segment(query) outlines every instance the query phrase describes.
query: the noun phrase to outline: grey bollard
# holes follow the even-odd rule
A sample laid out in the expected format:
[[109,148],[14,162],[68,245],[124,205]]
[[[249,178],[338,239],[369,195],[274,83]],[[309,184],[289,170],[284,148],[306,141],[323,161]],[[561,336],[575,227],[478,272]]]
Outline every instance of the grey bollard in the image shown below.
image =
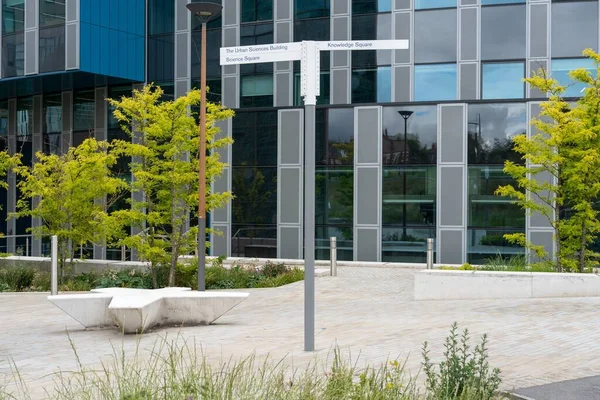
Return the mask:
[[330,270],[330,275],[333,276],[337,276],[337,244],[336,237],[330,237],[330,263],[331,261]]
[[430,238],[428,238],[426,242],[427,242],[427,269],[433,269],[433,253],[434,239]]
[[58,291],[58,243],[57,236],[53,235],[51,238],[51,295],[57,295]]

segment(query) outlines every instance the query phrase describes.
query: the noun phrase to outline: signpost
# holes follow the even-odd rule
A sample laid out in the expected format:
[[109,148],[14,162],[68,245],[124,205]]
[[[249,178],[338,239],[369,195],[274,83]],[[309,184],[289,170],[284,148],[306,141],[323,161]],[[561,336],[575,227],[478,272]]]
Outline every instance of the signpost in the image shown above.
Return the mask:
[[305,261],[304,270],[304,327],[305,351],[314,351],[315,313],[315,279],[314,275],[315,257],[315,226],[314,219],[315,197],[315,115],[316,99],[320,91],[320,51],[377,50],[387,50],[408,49],[408,40],[376,40],[372,41],[309,41],[263,45],[228,47],[220,49],[220,65],[229,65],[301,60],[301,94],[304,99],[305,134],[304,149],[305,156],[304,197],[304,257]]

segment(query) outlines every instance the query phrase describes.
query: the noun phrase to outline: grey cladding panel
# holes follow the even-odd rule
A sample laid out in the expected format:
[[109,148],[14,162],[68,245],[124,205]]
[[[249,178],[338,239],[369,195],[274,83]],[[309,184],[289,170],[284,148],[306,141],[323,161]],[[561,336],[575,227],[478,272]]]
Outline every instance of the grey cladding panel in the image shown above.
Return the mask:
[[[395,22],[395,39],[402,39],[409,40],[411,31],[410,13],[406,12],[404,13],[398,13],[394,14]],[[406,49],[404,50],[398,50],[394,51],[395,55],[395,63],[410,63],[410,49]]]
[[332,0],[332,15],[348,14],[349,12],[349,5],[350,1],[346,0]]
[[332,59],[332,67],[337,67],[335,68],[344,67],[348,67],[350,63],[349,61],[350,57],[350,52],[344,51],[335,51],[333,52],[329,52],[333,55],[331,55]]
[[275,25],[275,37],[277,43],[285,43],[293,41],[291,35],[291,22],[286,21],[284,22],[277,22]]
[[299,167],[292,168],[281,168],[280,173],[280,223],[287,223],[300,224],[301,220],[300,211],[300,199],[302,195],[300,192],[300,187],[301,171]]
[[291,19],[291,11],[292,5],[290,0],[273,0],[275,4],[276,1],[276,7],[274,7],[276,11],[275,19],[279,20],[290,19]]
[[239,5],[239,0],[226,0],[224,5],[223,14],[223,21],[224,25],[237,25],[237,13],[239,8],[238,3]]
[[188,35],[187,33],[177,33],[176,36],[176,78],[184,78],[188,77],[188,70],[189,66],[188,57],[189,50]]
[[281,227],[280,230],[279,240],[280,250],[280,257],[284,259],[298,259],[302,257],[300,246],[300,227]]
[[189,81],[185,80],[179,80],[181,81],[176,81],[175,86],[175,97],[177,98],[186,95],[186,94],[189,90]]
[[464,122],[463,114],[464,106],[460,105],[453,105],[449,106],[441,106],[441,162],[455,162],[460,163],[464,162],[464,142],[463,138]]
[[396,10],[407,10],[411,8],[411,1],[409,0],[395,0],[394,6]]
[[548,25],[547,21],[548,11],[548,6],[545,4],[536,4],[530,6],[530,57],[547,57],[548,37]]
[[235,77],[224,77],[222,81],[223,81],[223,91],[222,89],[223,103],[224,105],[230,108],[237,108],[238,103],[237,94],[237,84],[238,78],[234,76]]
[[377,167],[357,167],[355,171],[356,175],[356,184],[357,186],[355,190],[357,199],[355,207],[356,207],[357,223],[359,225],[376,225],[380,222],[378,220],[379,194],[380,190],[379,179],[379,172]]
[[472,100],[477,98],[477,76],[478,64],[472,63],[474,64],[459,64],[460,72],[460,100]]
[[350,39],[349,36],[349,25],[350,21],[349,17],[345,16],[346,17],[338,17],[332,18],[332,40],[346,40]]
[[276,102],[275,106],[291,106],[290,101],[291,97],[290,95],[291,85],[291,81],[292,77],[291,73],[283,72],[285,73],[275,73],[275,102]]
[[78,51],[77,44],[77,24],[66,24],[66,69],[74,69],[78,67],[77,58]]
[[213,247],[211,250],[211,254],[214,256],[222,256],[220,255],[228,256],[227,244],[230,239],[229,226],[225,225],[213,225],[214,229],[222,233],[222,235],[218,235],[216,234],[212,235],[213,239]]
[[77,19],[77,7],[80,0],[66,0],[66,23],[74,21],[78,20]]
[[36,31],[26,31],[24,41],[25,39],[25,74],[33,74],[37,73],[38,48],[36,41]]
[[238,42],[238,29],[234,27],[231,27],[227,28],[223,28],[223,47],[229,47],[236,46]]
[[[552,228],[549,220],[544,216],[538,213],[532,213],[530,217],[530,227],[535,228]],[[543,172],[538,174],[534,177],[537,181],[544,182],[552,182],[554,177],[548,172]],[[536,204],[541,205],[547,204],[542,200],[536,194],[531,194],[532,198]],[[547,199],[552,197],[548,191],[543,191],[539,194],[542,199]]]
[[460,9],[461,21],[460,32],[461,36],[460,51],[460,60],[477,60],[477,39],[478,35],[477,18],[477,9],[475,8]]
[[437,257],[439,263],[454,264],[462,264],[463,260],[462,252],[464,247],[462,233],[461,231],[452,231],[440,230],[439,246],[440,252]]
[[191,12],[187,8],[188,0],[175,0],[175,7],[176,31],[184,31],[188,29],[188,21],[191,21],[192,16]]
[[[554,257],[554,237],[553,232],[539,232],[531,231],[530,234],[530,241],[535,245],[542,245],[550,257]],[[537,262],[542,261],[534,255],[531,255],[532,259],[531,262]]]
[[[25,29],[29,29],[36,28],[37,24],[37,0],[25,0]],[[11,2],[14,4],[18,4],[18,2]],[[10,0],[8,3],[11,4]]]
[[349,95],[349,89],[348,84],[349,76],[349,71],[346,69],[339,70],[331,70],[331,104],[347,104],[350,102]]
[[397,67],[393,67],[394,71],[394,75],[395,83],[393,88],[395,96],[394,98],[396,102],[406,102],[410,101],[410,92],[411,70],[410,66],[401,66]]
[[365,228],[357,228],[354,244],[356,248],[357,261],[363,261],[367,262],[372,261],[374,262],[378,260],[379,250],[378,252],[379,244],[379,235],[377,229]]
[[301,110],[282,110],[280,113],[281,122],[279,126],[280,132],[280,158],[281,164],[290,164],[301,165],[301,160],[300,156],[301,150],[301,138],[303,134],[302,127],[303,126],[302,119],[303,114]]
[[[217,178],[214,183],[213,189],[215,193],[222,193],[228,191],[229,186],[230,172],[230,168],[225,168],[221,177]],[[228,205],[221,208],[214,209],[211,213],[212,218],[213,222],[228,222],[228,210],[229,202]]]
[[465,189],[463,180],[465,167],[460,166],[456,167],[448,167],[440,166],[440,193],[438,197],[441,199],[439,206],[440,218],[440,226],[463,226],[463,194]]
[[477,0],[461,0],[461,5],[475,5],[477,4]]
[[378,129],[379,123],[379,108],[356,108],[355,110],[357,122],[356,144],[357,152],[357,163],[362,164],[368,163],[373,164],[378,164],[381,157],[378,143],[380,139],[381,133]]
[[[222,138],[228,136],[229,129],[229,125],[228,121],[219,121],[215,124],[221,131],[217,134],[217,138]],[[228,150],[229,146],[217,149],[219,156],[220,161],[228,164],[230,163],[229,156],[229,152]]]
[[[529,60],[529,76],[540,69],[545,69],[543,70],[548,71],[548,63],[544,60]],[[530,92],[529,98],[547,98],[546,94],[542,92],[536,88],[530,86],[529,90]]]

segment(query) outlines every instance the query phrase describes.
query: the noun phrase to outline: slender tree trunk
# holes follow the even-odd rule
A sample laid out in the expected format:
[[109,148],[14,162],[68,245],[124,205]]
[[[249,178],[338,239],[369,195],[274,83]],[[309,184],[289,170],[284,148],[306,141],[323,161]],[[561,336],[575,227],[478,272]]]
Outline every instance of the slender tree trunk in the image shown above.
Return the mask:
[[157,289],[158,287],[157,277],[156,268],[156,264],[153,262],[155,261],[151,261],[151,268],[152,284],[154,289]]
[[582,222],[581,235],[580,253],[579,256],[579,272],[583,274],[585,267],[585,255],[587,240],[587,232],[586,221],[584,218]]

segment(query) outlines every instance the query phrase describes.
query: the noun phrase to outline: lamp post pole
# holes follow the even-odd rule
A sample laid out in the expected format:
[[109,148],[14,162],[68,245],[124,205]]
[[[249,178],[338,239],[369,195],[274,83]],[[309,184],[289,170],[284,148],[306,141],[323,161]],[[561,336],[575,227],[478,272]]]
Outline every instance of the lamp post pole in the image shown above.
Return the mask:
[[404,197],[403,204],[403,236],[400,241],[406,240],[407,231],[407,219],[406,214],[407,208],[406,203],[407,199],[406,186],[406,173],[407,175],[406,165],[408,160],[407,137],[407,122],[410,117],[413,113],[413,111],[402,110],[398,112],[404,120],[404,142],[403,163],[405,164],[403,174],[403,193]]
[[197,249],[198,265],[198,291],[205,291],[206,248],[205,242],[206,240],[206,30],[208,21],[219,14],[223,7],[219,4],[207,2],[187,4],[187,8],[199,18],[202,24],[201,35],[201,46],[200,59],[201,69],[200,73],[201,87],[201,99],[200,110],[198,158],[199,158],[198,193],[199,197],[198,212],[198,245]]

